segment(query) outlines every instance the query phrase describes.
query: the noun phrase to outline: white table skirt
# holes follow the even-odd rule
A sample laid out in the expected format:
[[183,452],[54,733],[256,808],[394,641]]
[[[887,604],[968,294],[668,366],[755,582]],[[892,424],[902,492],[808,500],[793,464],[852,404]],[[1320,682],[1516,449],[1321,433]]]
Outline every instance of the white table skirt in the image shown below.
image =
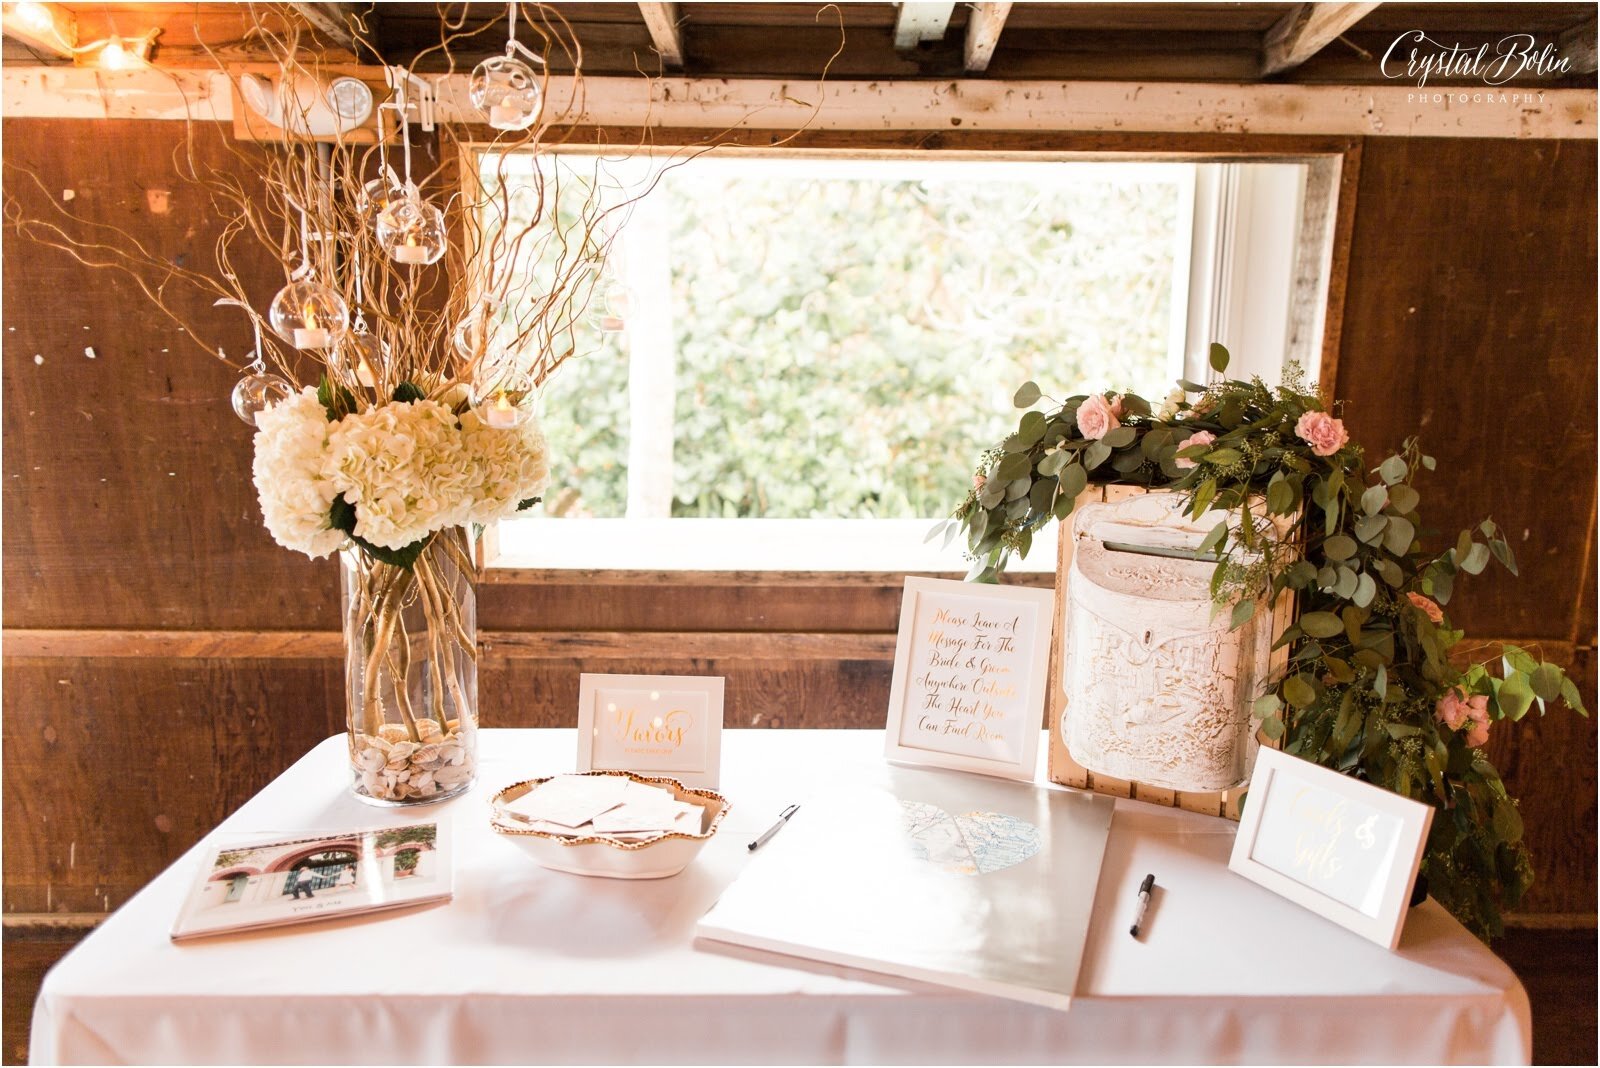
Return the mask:
[[[745,846],[786,804],[803,799],[814,776],[881,753],[882,732],[732,730],[724,735],[723,789],[734,805],[717,838],[680,876],[648,883],[600,880],[546,871],[488,829],[486,797],[511,781],[573,769],[576,747],[572,730],[485,730],[479,783],[464,797],[419,811],[452,817],[456,844],[454,901],[407,911],[173,945],[167,935],[200,860],[198,845],[114,914],[49,972],[35,1006],[32,1063],[1202,1063],[1527,1063],[1532,1049],[1527,995],[1512,972],[1432,900],[1412,911],[1398,952],[1388,952],[1226,871],[1234,824],[1130,801],[1117,802],[1077,997],[1066,1013],[858,971],[692,941],[693,926],[749,859]],[[419,813],[377,810],[352,799],[345,787],[344,738],[326,740],[222,824],[221,832],[336,830],[408,822]],[[1126,934],[1138,882],[1149,871],[1159,880],[1143,940]]]

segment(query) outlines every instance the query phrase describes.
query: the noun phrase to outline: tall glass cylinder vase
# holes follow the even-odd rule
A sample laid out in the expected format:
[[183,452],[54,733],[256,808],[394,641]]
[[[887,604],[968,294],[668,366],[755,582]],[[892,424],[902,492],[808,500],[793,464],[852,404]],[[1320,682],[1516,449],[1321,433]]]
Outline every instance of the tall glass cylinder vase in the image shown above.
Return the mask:
[[475,573],[468,539],[460,528],[435,533],[410,568],[378,561],[357,547],[341,552],[346,670],[347,722],[353,791],[360,800],[379,805],[427,804],[459,794],[471,786],[476,774],[476,709],[477,705]]

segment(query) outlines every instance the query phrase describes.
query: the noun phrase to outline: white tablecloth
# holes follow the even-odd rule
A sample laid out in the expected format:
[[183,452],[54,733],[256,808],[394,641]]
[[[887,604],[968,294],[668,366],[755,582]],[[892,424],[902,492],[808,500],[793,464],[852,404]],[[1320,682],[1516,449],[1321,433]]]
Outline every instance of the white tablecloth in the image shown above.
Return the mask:
[[[724,737],[722,786],[734,806],[720,833],[686,872],[650,883],[593,879],[547,871],[488,829],[486,797],[511,781],[573,769],[576,747],[572,730],[485,730],[479,783],[468,796],[420,811],[453,815],[457,890],[449,904],[180,944],[167,936],[200,859],[198,845],[114,914],[49,972],[35,1006],[32,1063],[601,1063],[1528,1062],[1532,1039],[1527,995],[1512,972],[1432,901],[1412,911],[1398,952],[1388,952],[1226,871],[1234,824],[1135,802],[1117,801],[1077,998],[1065,1013],[903,980],[692,941],[693,926],[750,858],[745,846],[789,802],[802,800],[813,777],[881,752],[881,732],[733,730]],[[338,829],[406,822],[417,815],[362,806],[345,789],[343,736],[324,742],[225,822],[222,832]],[[1139,881],[1147,871],[1158,877],[1144,939],[1126,933]]]

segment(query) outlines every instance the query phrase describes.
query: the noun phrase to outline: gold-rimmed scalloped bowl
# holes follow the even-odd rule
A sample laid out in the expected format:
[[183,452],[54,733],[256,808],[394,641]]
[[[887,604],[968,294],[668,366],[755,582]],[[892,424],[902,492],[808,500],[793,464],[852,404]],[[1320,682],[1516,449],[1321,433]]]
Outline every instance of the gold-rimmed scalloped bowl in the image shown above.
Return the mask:
[[563,836],[519,825],[516,820],[501,813],[502,807],[556,776],[548,776],[519,782],[502,789],[490,799],[492,828],[518,845],[539,865],[554,870],[589,876],[630,879],[654,879],[676,875],[689,865],[718,829],[731,804],[715,791],[687,787],[678,780],[619,771],[590,771],[586,775],[623,777],[639,783],[669,788],[677,800],[698,805],[706,811],[700,835],[671,832],[640,841],[626,841],[599,835],[580,837]]

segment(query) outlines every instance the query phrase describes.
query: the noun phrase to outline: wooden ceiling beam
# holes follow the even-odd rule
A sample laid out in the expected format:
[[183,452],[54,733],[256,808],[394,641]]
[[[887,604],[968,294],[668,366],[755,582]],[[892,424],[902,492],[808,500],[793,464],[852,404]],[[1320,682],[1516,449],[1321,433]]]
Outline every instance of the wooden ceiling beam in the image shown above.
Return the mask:
[[1299,66],[1352,27],[1380,4],[1374,2],[1356,3],[1305,2],[1285,14],[1266,34],[1263,41],[1261,75],[1267,77]]
[[898,50],[908,50],[914,48],[923,41],[935,41],[943,38],[956,5],[952,2],[900,2],[894,33],[894,47]]
[[965,70],[970,73],[985,71],[993,55],[1003,28],[1013,4],[1009,2],[980,2],[973,5],[967,28],[963,56]]
[[655,49],[666,67],[681,68],[684,63],[684,52],[682,34],[680,29],[678,4],[674,2],[650,3],[639,2],[638,7],[644,19]]
[[1594,73],[1600,65],[1597,61],[1597,18],[1591,17],[1561,33],[1557,42],[1558,54],[1570,62],[1573,73]]
[[51,3],[18,3],[6,5],[0,25],[5,35],[38,52],[60,58],[73,58],[78,39],[76,21],[72,13],[59,5]]
[[291,2],[287,6],[302,18],[321,36],[329,42],[354,54],[358,52],[359,42],[355,27],[361,25],[361,20],[356,11],[356,4],[349,2]]

